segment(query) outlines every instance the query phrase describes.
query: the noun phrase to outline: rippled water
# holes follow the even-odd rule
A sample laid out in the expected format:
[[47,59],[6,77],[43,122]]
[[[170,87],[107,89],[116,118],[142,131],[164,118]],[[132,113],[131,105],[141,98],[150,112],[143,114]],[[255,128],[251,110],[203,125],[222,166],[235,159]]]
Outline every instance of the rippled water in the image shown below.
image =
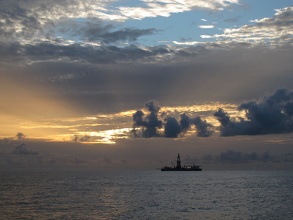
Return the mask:
[[158,171],[150,172],[127,172],[102,174],[93,172],[62,172],[58,173],[46,172],[28,172],[24,173],[18,172],[2,172],[0,182],[0,219],[6,219],[275,219],[293,219],[293,172],[267,172],[256,171],[225,172],[221,171],[213,172],[204,171],[200,172],[162,172]]

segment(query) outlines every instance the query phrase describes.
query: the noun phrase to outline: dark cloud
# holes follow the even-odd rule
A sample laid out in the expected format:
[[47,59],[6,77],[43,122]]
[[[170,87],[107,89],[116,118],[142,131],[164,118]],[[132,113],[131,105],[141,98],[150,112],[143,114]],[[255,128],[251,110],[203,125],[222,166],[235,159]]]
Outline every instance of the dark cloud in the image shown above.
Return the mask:
[[16,135],[17,139],[20,140],[24,139],[25,137],[25,136],[22,132],[18,132]]
[[88,142],[90,140],[90,136],[88,135],[78,136],[80,135],[75,135],[72,137],[72,141],[79,142]]
[[103,42],[107,43],[111,43],[119,41],[130,41],[128,42],[136,41],[138,37],[140,37],[146,35],[150,35],[154,34],[156,30],[152,28],[148,29],[138,29],[130,28],[127,28],[120,30],[106,33],[101,35]]
[[[145,106],[149,112],[149,114],[144,117],[144,113],[140,110],[136,112],[133,116],[134,125],[132,126],[135,128],[138,127],[142,127],[143,129],[143,137],[154,137],[159,136],[158,128],[159,129],[162,127],[163,123],[162,121],[158,119],[158,115],[157,115],[160,109],[160,108],[154,101],[150,101],[146,103],[145,102]],[[135,133],[135,129],[134,129],[134,133]]]
[[293,131],[293,116],[292,112],[293,104],[293,92],[287,89],[279,89],[272,94],[268,96],[264,97],[257,101],[251,101],[243,103],[237,109],[245,111],[246,117],[247,119],[240,118],[236,119],[230,117],[227,113],[220,109],[214,114],[217,118],[221,124],[220,131],[222,136],[245,135],[253,135],[270,134],[287,133]]
[[188,116],[184,113],[179,117],[181,117],[180,122],[181,128],[183,132],[187,131],[190,127],[190,120]]
[[[150,101],[144,104],[149,113],[147,116],[142,110],[139,110],[133,114],[133,122],[134,120],[133,129],[133,133],[135,137],[157,137],[176,138],[181,135],[183,135],[187,130],[191,128],[191,125],[195,125],[197,133],[197,136],[202,137],[208,137],[213,134],[212,127],[212,125],[203,120],[199,117],[192,118],[188,117],[185,113],[180,116],[181,117],[179,121],[174,117],[167,115],[167,113],[163,113],[159,116],[160,107],[153,101]],[[138,132],[136,128],[141,128],[142,130],[141,136]],[[163,134],[158,130],[163,127]],[[163,120],[158,119],[162,118]]]
[[[31,12],[33,11],[28,8],[23,7],[22,8],[23,4],[19,4],[17,3],[19,2],[11,0],[13,1],[0,1],[0,16],[1,20],[0,31],[0,40],[7,40],[19,37],[29,37],[33,36],[34,32],[31,31],[40,29],[40,22],[39,22],[37,17]],[[18,27],[19,28],[21,29],[17,31]]]
[[151,47],[146,50],[134,45],[122,47],[102,45],[97,47],[86,46],[82,44],[75,44],[65,45],[55,42],[44,41],[40,43],[23,45],[16,43],[0,44],[0,52],[4,55],[0,58],[0,62],[5,64],[9,59],[9,62],[24,62],[33,63],[42,61],[54,63],[63,63],[66,65],[67,62],[78,62],[81,64],[85,63],[100,64],[100,63],[105,64],[121,62],[132,62],[147,59],[154,59],[158,55],[162,55],[172,53],[172,50],[162,46]]
[[202,137],[208,137],[212,135],[213,134],[212,125],[208,123],[204,120],[203,120],[199,117],[197,117],[191,120],[195,126],[197,131],[197,136]]
[[76,19],[62,19],[56,23],[52,33],[59,32],[68,37],[70,36],[71,39],[78,39],[88,43],[89,42],[95,42],[101,44],[109,44],[123,42],[123,43],[128,42],[133,42],[137,40],[141,36],[151,35],[156,34],[157,30],[153,28],[144,29],[132,28],[119,28],[119,25],[115,25],[115,23],[111,23],[95,18],[96,19],[91,18],[85,22],[80,22]]
[[178,136],[181,132],[182,129],[181,129],[180,125],[177,120],[173,117],[167,117],[165,120],[165,126],[164,133],[165,137],[170,138],[174,138],[178,137]]
[[39,155],[39,152],[34,150],[28,149],[25,143],[21,143],[20,145],[16,146],[14,150],[12,152],[13,154],[22,155]]

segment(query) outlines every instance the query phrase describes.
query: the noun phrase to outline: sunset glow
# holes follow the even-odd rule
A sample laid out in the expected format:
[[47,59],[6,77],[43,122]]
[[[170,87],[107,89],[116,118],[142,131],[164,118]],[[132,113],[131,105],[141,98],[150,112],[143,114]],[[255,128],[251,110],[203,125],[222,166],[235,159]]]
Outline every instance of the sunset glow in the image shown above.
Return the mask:
[[[293,5],[285,0],[252,1],[248,0],[187,0],[129,1],[98,0],[49,1],[41,0],[21,1],[0,1],[0,165],[9,168],[28,161],[30,156],[45,166],[55,164],[62,166],[82,166],[88,163],[93,165],[96,158],[109,165],[126,164],[152,166],[166,156],[166,152],[184,152],[187,156],[192,152],[205,163],[209,163],[208,158],[213,158],[211,164],[216,163],[221,153],[231,149],[250,156],[254,152],[273,152],[269,160],[286,164],[291,162],[293,125],[292,49],[293,45]],[[136,153],[137,159],[131,153]]]

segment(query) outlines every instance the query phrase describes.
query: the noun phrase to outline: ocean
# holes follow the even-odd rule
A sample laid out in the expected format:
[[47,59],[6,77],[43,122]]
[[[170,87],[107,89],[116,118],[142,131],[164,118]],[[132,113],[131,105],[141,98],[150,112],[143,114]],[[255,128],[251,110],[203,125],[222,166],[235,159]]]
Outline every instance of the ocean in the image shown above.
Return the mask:
[[193,219],[253,219],[268,220],[293,219],[293,172],[285,171],[212,171],[192,172],[130,171],[102,173],[96,172],[15,172],[0,172],[0,219],[95,219],[102,220],[115,219],[119,220],[138,219],[162,220]]

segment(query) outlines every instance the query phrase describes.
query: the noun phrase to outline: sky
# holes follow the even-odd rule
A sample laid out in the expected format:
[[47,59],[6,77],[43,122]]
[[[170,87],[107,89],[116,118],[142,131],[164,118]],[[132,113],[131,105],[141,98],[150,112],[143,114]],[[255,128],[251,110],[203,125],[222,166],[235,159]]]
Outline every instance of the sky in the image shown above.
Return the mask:
[[0,162],[2,169],[154,169],[167,165],[180,153],[184,164],[199,163],[206,169],[293,169],[293,62],[293,0],[135,0],[27,0],[19,1],[0,1]]

